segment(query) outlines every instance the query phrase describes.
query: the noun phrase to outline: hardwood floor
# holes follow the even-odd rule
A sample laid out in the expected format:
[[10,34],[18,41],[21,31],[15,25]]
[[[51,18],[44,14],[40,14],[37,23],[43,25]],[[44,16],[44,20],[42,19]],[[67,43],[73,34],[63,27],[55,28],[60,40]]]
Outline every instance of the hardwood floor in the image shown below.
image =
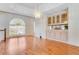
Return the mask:
[[40,38],[30,37],[19,37],[17,38],[11,38],[9,39],[5,42],[1,42],[0,45],[0,54],[3,55],[68,55],[75,54],[79,54],[79,47],[72,46],[67,44],[55,41],[51,40],[39,39]]

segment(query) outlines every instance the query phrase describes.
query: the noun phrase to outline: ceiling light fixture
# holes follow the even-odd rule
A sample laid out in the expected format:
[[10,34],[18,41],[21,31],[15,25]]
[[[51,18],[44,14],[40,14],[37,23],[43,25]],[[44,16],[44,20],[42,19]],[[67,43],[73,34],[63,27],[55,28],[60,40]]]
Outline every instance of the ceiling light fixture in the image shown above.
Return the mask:
[[42,14],[40,10],[40,7],[38,3],[35,8],[34,17],[37,18],[41,18]]
[[40,11],[36,11],[35,14],[35,18],[40,18],[42,14],[41,13]]

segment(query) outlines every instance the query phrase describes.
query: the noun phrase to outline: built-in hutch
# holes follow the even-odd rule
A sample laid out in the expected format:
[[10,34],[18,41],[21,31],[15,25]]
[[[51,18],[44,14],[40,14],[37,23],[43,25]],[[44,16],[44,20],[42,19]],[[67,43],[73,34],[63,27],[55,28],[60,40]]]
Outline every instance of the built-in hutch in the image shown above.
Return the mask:
[[[62,11],[60,14],[49,16],[48,17],[48,26],[51,26],[52,28],[59,29],[68,29],[68,10],[66,10]],[[63,25],[64,28],[62,28]]]
[[67,9],[60,11],[60,12],[50,16],[48,16],[48,28],[49,28],[47,33],[47,37],[51,39],[55,39],[63,41],[67,41],[68,37],[68,9]]

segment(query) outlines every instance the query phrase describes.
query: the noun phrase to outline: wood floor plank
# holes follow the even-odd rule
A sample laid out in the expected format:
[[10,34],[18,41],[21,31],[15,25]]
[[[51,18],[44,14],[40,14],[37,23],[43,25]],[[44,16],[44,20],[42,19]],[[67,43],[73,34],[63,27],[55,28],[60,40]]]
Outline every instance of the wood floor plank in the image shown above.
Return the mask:
[[78,56],[79,52],[79,47],[72,46],[67,44],[55,41],[51,40],[39,39],[40,38],[30,37],[20,37],[16,38],[11,38],[9,39],[5,42],[0,43],[0,55],[76,55],[77,54]]

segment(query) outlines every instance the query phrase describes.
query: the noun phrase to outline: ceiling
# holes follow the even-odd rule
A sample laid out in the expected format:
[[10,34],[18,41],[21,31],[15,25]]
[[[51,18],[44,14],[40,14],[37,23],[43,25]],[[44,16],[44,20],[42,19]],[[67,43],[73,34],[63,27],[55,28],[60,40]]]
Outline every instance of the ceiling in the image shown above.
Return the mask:
[[24,15],[33,17],[34,15],[34,13],[35,9],[39,8],[42,13],[46,13],[46,12],[59,6],[63,4],[61,3],[0,3],[0,11],[3,11],[13,13]]
[[39,3],[18,3],[18,5],[24,6],[28,8],[33,9],[37,6],[40,5],[41,6],[43,4]]
[[24,6],[33,10],[37,8],[38,8],[43,12],[45,12],[58,6],[64,4],[62,3],[19,3],[18,5]]

